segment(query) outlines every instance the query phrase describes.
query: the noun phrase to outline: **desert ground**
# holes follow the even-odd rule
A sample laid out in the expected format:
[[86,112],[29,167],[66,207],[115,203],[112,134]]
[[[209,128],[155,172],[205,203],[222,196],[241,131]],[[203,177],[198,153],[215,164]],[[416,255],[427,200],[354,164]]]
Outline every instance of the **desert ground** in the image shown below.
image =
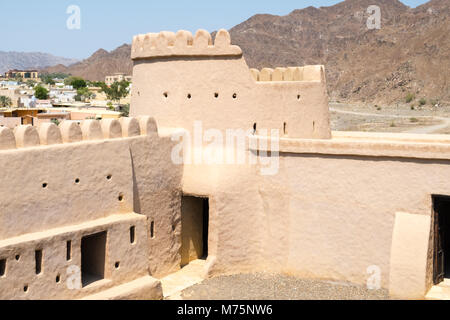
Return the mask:
[[409,133],[434,134],[450,134],[450,108],[447,106],[433,106],[429,105],[412,107],[412,104],[384,105],[350,104],[346,103],[330,102],[330,109],[332,130],[337,131],[351,131]]
[[337,282],[321,280],[309,280],[301,279],[285,275],[280,275],[260,273],[256,274],[244,274],[229,276],[222,276],[207,280],[199,284],[193,286],[183,291],[181,297],[184,300],[200,300],[204,299],[223,300],[390,300],[388,292],[382,289],[378,290],[370,290],[363,286],[359,286],[344,282]]

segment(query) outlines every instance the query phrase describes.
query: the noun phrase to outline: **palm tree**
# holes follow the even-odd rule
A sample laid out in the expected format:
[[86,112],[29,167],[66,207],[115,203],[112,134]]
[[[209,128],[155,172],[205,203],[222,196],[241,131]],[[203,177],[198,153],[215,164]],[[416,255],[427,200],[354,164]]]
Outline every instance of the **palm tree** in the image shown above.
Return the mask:
[[8,107],[12,105],[12,100],[8,97],[4,96],[0,96],[0,106],[3,107]]

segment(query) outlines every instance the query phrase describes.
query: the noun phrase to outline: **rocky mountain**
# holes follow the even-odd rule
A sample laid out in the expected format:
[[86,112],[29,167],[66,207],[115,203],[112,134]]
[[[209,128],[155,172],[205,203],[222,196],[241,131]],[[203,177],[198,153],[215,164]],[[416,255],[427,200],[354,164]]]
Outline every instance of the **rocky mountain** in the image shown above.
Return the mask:
[[[301,10],[297,10],[286,16],[257,15],[230,30],[233,41],[242,47],[249,65],[256,68],[311,64],[326,64],[330,98],[337,100],[343,100],[393,102],[404,99],[405,95],[410,92],[422,97],[432,99],[437,98],[450,100],[449,80],[450,60],[450,21],[450,0],[433,0],[413,10],[396,0],[347,0],[334,6],[318,8],[311,7]],[[374,3],[381,8],[381,29],[368,30],[367,25],[368,14],[367,8]]]
[[110,52],[103,49],[97,51],[89,58],[68,67],[61,65],[53,66],[42,71],[51,73],[56,72],[61,72],[71,74],[75,76],[79,76],[92,81],[98,81],[105,80],[105,76],[120,72],[128,74],[132,74],[132,62],[130,57],[131,53],[131,46],[126,44],[125,44]]
[[75,59],[70,59],[61,57],[57,57],[47,53],[33,52],[29,53],[21,52],[6,52],[0,51],[0,73],[2,74],[12,69],[39,69],[59,64],[67,66],[77,62],[79,61]]
[[[240,46],[250,67],[255,68],[322,64],[326,66],[330,98],[335,100],[348,101],[359,101],[392,103],[404,100],[407,93],[414,93],[417,97],[450,101],[449,77],[450,63],[450,0],[433,0],[412,10],[397,0],[346,0],[333,6],[316,8],[312,7],[294,11],[286,16],[279,16],[264,14],[254,16],[230,30],[233,43]],[[101,80],[107,75],[116,72],[131,73],[130,46],[124,45],[109,53],[101,49],[88,59],[67,68],[60,66],[54,70],[67,72],[94,80]],[[381,29],[369,30],[367,26],[368,13],[367,8],[372,5],[378,5],[381,10]]]

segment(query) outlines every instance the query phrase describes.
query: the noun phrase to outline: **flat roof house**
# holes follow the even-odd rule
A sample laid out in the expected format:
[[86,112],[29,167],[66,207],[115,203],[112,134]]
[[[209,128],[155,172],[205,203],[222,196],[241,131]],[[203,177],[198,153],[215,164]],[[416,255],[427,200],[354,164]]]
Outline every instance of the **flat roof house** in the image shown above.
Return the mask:
[[36,70],[22,70],[12,69],[14,70],[9,70],[9,71],[5,73],[5,78],[15,78],[20,77],[24,79],[37,79],[38,77],[38,71]]

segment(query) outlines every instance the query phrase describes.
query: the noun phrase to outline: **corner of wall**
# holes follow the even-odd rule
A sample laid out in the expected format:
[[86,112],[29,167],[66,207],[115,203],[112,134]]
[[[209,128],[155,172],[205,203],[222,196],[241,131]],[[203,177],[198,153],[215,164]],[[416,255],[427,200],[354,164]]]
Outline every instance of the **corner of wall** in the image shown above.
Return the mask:
[[429,243],[431,224],[431,217],[428,215],[423,215],[398,212],[395,217],[395,221],[391,249],[389,290],[391,296],[403,299],[423,299],[427,290],[427,274]]

